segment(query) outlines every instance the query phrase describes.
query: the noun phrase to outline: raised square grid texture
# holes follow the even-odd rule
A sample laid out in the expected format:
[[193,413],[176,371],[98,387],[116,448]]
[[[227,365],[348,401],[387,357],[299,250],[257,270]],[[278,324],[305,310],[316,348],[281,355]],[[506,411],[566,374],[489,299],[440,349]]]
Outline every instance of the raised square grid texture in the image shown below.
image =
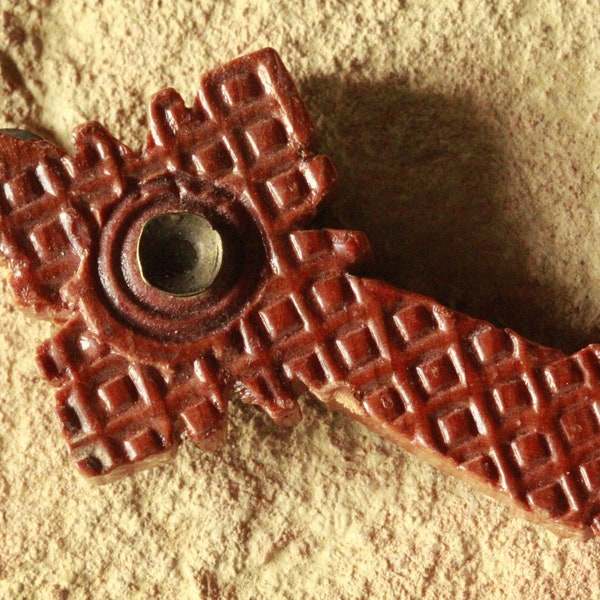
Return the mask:
[[56,394],[57,405],[56,409],[64,428],[68,440],[84,437],[92,436],[101,431],[105,420],[105,415],[104,411],[98,410],[96,399],[89,396],[84,386],[75,384],[70,382],[61,387]]
[[216,175],[222,176],[231,171],[234,165],[234,161],[225,143],[221,139],[210,143],[195,150],[191,157],[194,164],[199,174]]
[[496,462],[488,455],[482,454],[468,460],[461,464],[460,468],[467,471],[471,474],[480,478],[480,479],[494,483],[498,482],[500,478],[500,474]]
[[139,395],[134,383],[128,375],[121,375],[100,385],[98,389],[98,395],[102,402],[108,414],[112,416],[124,411],[129,408],[140,399]]
[[294,302],[291,298],[285,298],[261,310],[259,314],[272,341],[278,341],[284,337],[295,333],[302,329],[304,325],[302,318]]
[[512,346],[510,338],[507,332],[493,327],[486,327],[480,329],[473,337],[473,343],[478,358],[482,364],[489,364],[495,362],[512,355]]
[[330,253],[332,249],[329,236],[326,231],[321,230],[317,231],[296,231],[289,236],[298,261],[302,264],[311,261],[315,261]]
[[545,373],[549,388],[554,394],[567,392],[580,386],[583,382],[583,374],[580,367],[574,359],[570,358],[566,358],[563,360],[555,362],[545,368]]
[[596,455],[591,457],[580,466],[579,470],[583,481],[588,493],[594,494],[600,491],[600,455]]
[[574,447],[598,436],[600,432],[600,424],[598,418],[597,405],[591,405],[586,403],[570,407],[559,418],[561,428],[569,445]]
[[478,434],[478,429],[471,408],[467,406],[458,408],[441,416],[437,417],[437,424],[442,436],[442,438],[447,448],[451,449],[465,441],[466,441]]
[[548,461],[551,457],[551,453],[546,439],[544,435],[535,431],[531,431],[520,435],[511,444],[515,459],[520,468],[524,471],[531,469]]
[[186,428],[187,434],[196,441],[201,441],[205,440],[212,434],[219,423],[224,421],[224,417],[209,400],[204,399],[199,402],[187,407],[180,413]]
[[222,99],[226,105],[233,108],[240,106],[246,106],[261,97],[264,93],[263,87],[259,79],[254,73],[248,72],[244,72],[233,76],[225,80],[220,86]]
[[[31,205],[31,214],[43,215],[39,208],[51,196],[56,215],[76,199],[94,227],[102,227],[129,185],[140,185],[174,170],[193,178],[204,175],[246,201],[266,238],[277,278],[265,278],[266,295],[256,294],[264,304],[248,306],[210,340],[203,340],[176,365],[138,361],[135,388],[145,401],[135,403],[136,427],[123,418],[115,391],[130,373],[130,361],[113,350],[72,351],[87,333],[56,335],[41,353],[49,377],[62,385],[57,395],[58,409],[75,459],[88,474],[103,474],[119,466],[167,449],[171,443],[165,424],[201,433],[222,426],[226,399],[219,405],[219,394],[237,392],[244,399],[265,408],[279,423],[290,424],[295,417],[294,386],[303,380],[312,392],[328,400],[333,389],[355,394],[356,405],[344,407],[362,421],[386,422],[396,438],[419,445],[493,485],[502,480],[502,490],[523,508],[529,506],[550,516],[564,515],[575,528],[591,527],[600,503],[594,457],[600,455],[600,443],[588,409],[571,413],[566,410],[569,400],[588,407],[598,400],[598,352],[594,347],[572,359],[441,307],[431,300],[346,275],[344,269],[366,255],[364,240],[351,233],[292,231],[296,215],[309,216],[335,176],[323,166],[317,168],[306,147],[313,127],[280,61],[272,51],[264,51],[204,76],[195,106],[189,110],[174,91],[160,93],[152,104],[149,141],[143,153],[135,156],[94,123],[79,129],[75,137],[76,157],[61,159],[63,174],[43,165],[39,154],[11,172],[1,191],[2,219],[18,234],[31,230],[31,222],[19,221],[20,206]],[[351,295],[342,287],[311,293],[315,281],[326,274],[350,281]],[[55,283],[58,291],[78,271],[78,254],[67,247],[71,262]],[[212,355],[217,365],[203,374],[193,366],[198,357]],[[50,309],[75,310],[60,298],[50,301]],[[32,305],[32,295],[15,285],[23,304]],[[36,258],[15,246],[20,260]],[[151,431],[157,431],[165,446],[159,449]],[[122,398],[129,402],[128,384],[123,384]],[[38,273],[38,283],[47,281],[47,271]],[[339,314],[347,314],[351,322],[343,324]],[[193,402],[189,390],[199,392]],[[50,300],[41,296],[39,307]],[[571,442],[578,452],[568,453]]]
[[97,476],[104,471],[110,471],[120,466],[122,462],[122,454],[121,450],[115,442],[108,438],[100,438],[92,442],[82,446],[74,448],[73,452],[73,456],[80,471],[89,476]]
[[437,324],[435,318],[430,310],[422,305],[418,304],[406,307],[394,315],[394,321],[402,338],[406,342],[412,342],[421,337],[423,337],[435,331]]
[[41,223],[35,227],[30,234],[30,240],[39,258],[43,262],[49,262],[61,258],[64,253],[64,249],[69,247],[69,240],[59,216],[46,222]]
[[407,409],[400,393],[393,386],[389,386],[372,392],[363,400],[363,404],[368,414],[376,418],[385,422],[392,422],[405,414]]
[[500,384],[498,387],[494,388],[492,392],[495,403],[495,407],[501,418],[505,418],[513,414],[531,407],[532,403],[531,395],[525,382],[520,378]]
[[310,188],[304,175],[296,167],[278,174],[267,181],[267,188],[276,206],[281,209],[285,209],[290,208],[304,201],[310,193]]
[[123,443],[126,452],[130,461],[135,462],[143,460],[162,451],[164,447],[164,442],[159,433],[154,429],[146,428],[125,439]]
[[527,497],[530,504],[536,509],[540,509],[554,516],[560,515],[566,512],[569,508],[569,504],[568,499],[562,486],[559,482],[554,482],[535,489],[528,492]]
[[245,135],[255,160],[261,159],[263,155],[273,153],[283,148],[288,142],[287,134],[283,125],[280,121],[276,119],[268,118],[252,124],[246,128]]
[[379,353],[376,342],[368,326],[363,326],[356,329],[349,331],[343,333],[337,337],[335,343],[345,365],[348,370],[353,370],[365,365],[379,357]]
[[317,351],[312,350],[301,356],[291,358],[284,363],[284,369],[287,377],[291,380],[298,379],[309,388],[317,389],[326,385],[328,381],[328,376]]
[[351,287],[345,276],[336,275],[331,277],[320,279],[315,282],[312,287],[312,294],[319,312],[323,318],[332,314],[345,309],[354,301],[354,295]]
[[60,331],[38,348],[37,359],[38,368],[48,380],[57,382],[65,380],[72,373],[76,372],[85,365],[90,365],[108,352],[107,346],[99,341],[88,329],[82,319],[76,317],[62,327]]
[[19,175],[11,181],[4,184],[3,189],[5,198],[10,212],[20,209],[39,197],[44,193],[44,189],[36,173],[32,168]]
[[67,163],[56,158],[52,157],[48,157],[41,161],[35,169],[36,175],[42,187],[47,194],[54,196],[58,196],[66,191],[72,181],[72,174],[68,172]]
[[76,411],[72,407],[67,404],[57,406],[56,410],[56,414],[63,427],[63,431],[67,439],[71,439],[82,432],[83,430],[82,424]]
[[416,372],[421,383],[426,392],[430,395],[436,394],[443,390],[450,389],[456,386],[460,383],[460,378],[449,352],[442,352],[426,358],[417,365]]

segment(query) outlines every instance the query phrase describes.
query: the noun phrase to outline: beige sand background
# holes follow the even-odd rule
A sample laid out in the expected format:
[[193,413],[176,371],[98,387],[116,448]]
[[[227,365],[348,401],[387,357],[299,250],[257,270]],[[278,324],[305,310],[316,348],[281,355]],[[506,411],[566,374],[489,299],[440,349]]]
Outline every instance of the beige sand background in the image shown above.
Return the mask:
[[[569,351],[600,338],[600,3],[596,0],[360,0],[285,0],[281,2],[103,0],[0,0],[0,126],[30,128],[69,148],[71,128],[87,119],[98,119],[133,148],[139,148],[145,136],[145,106],[150,93],[174,85],[190,103],[202,72],[241,54],[270,44],[280,51],[320,129],[320,150],[333,156],[342,177],[334,205],[322,216],[322,224],[367,230],[378,258],[378,274],[399,286],[430,294],[447,304]],[[511,516],[505,508],[444,476],[340,416],[327,414],[313,403],[304,405],[304,421],[293,431],[279,431],[253,409],[232,407],[229,446],[212,456],[184,445],[175,463],[102,488],[90,487],[73,473],[54,418],[52,390],[37,377],[34,347],[52,331],[48,324],[31,320],[14,309],[3,273],[0,294],[0,598],[82,599],[137,598],[282,599],[600,599],[600,543],[565,540]]]

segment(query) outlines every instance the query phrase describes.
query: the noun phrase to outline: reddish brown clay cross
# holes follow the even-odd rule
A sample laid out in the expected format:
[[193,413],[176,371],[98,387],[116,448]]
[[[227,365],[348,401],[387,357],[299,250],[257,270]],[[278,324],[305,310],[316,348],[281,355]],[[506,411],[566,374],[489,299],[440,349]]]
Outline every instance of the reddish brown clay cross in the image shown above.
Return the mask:
[[281,426],[294,425],[301,415],[295,398],[308,391],[332,409],[338,409],[451,474],[465,478],[484,492],[503,499],[522,513],[566,535],[600,533],[600,346],[591,346],[570,357],[454,311],[426,298],[350,274],[355,266],[371,258],[367,239],[358,232],[305,229],[337,174],[328,158],[310,153],[313,125],[279,56],[269,48],[241,58],[203,76],[193,107],[188,108],[173,89],[164,90],[151,98],[148,141],[139,155],[116,140],[99,123],[86,123],[74,131],[74,157],[49,143],[0,135],[0,248],[12,272],[11,285],[18,303],[61,325],[57,333],[38,349],[41,374],[56,386],[56,410],[74,461],[82,473],[103,482],[172,455],[183,435],[209,451],[225,442],[227,403],[232,397],[260,407]]

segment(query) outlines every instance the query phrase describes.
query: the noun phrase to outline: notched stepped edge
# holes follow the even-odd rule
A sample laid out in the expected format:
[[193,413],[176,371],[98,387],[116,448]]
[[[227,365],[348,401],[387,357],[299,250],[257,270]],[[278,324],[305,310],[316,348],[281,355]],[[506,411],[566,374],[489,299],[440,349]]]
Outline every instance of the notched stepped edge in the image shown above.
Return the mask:
[[221,393],[221,382],[216,380],[217,364],[208,355],[188,364],[157,367],[130,361],[112,351],[108,344],[98,341],[80,318],[76,317],[38,348],[37,360],[40,370],[48,380],[59,388],[56,394],[56,411],[73,458],[81,474],[88,476],[93,483],[108,483],[126,475],[167,461],[174,456],[182,437],[187,437],[203,450],[216,450],[226,441],[227,405]]
[[506,494],[505,490],[497,489],[481,478],[462,466],[458,467],[451,459],[427,447],[416,445],[413,440],[395,431],[386,423],[372,417],[365,413],[360,401],[349,391],[341,390],[335,392],[320,394],[315,396],[332,410],[336,410],[361,423],[376,434],[380,435],[402,449],[435,468],[445,475],[453,477],[465,483],[478,492],[502,503],[516,517],[524,519],[534,524],[543,526],[561,537],[586,540],[599,535],[600,530],[597,524],[575,526],[563,523],[559,520],[549,516],[545,511],[517,502]]
[[[84,124],[74,131],[76,156],[68,157],[60,150],[58,163],[45,170],[56,180],[54,185],[45,185],[36,169],[26,175],[22,203],[9,213],[20,238],[33,230],[47,229],[40,219],[56,219],[51,204],[60,212],[55,196],[70,194],[69,207],[74,195],[85,197],[91,206],[82,206],[82,211],[91,215],[92,232],[104,223],[114,201],[125,192],[125,181],[133,175],[149,178],[160,162],[159,170],[184,171],[219,182],[255,202],[254,211],[269,233],[267,237],[277,269],[290,272],[290,257],[275,253],[281,243],[290,245],[289,231],[314,216],[315,209],[335,177],[335,170],[327,157],[311,155],[305,146],[312,137],[313,126],[285,69],[274,51],[266,50],[238,60],[204,77],[193,109],[186,109],[173,91],[158,94],[151,103],[151,136],[141,157],[135,156],[97,123]],[[116,401],[114,392],[126,393],[135,377],[124,373],[136,367],[104,347],[89,332],[77,341],[69,338],[80,323],[69,323],[38,352],[42,373],[56,384],[66,381],[57,394],[57,409],[76,460],[90,440],[71,445],[83,428],[95,438],[96,454],[104,456],[104,463],[91,452],[78,463],[89,476],[108,469],[125,470],[172,445],[172,431],[167,427],[140,443],[148,431],[133,432],[119,415],[127,402]],[[56,274],[64,277],[56,282],[43,270],[43,253],[52,246],[48,261],[74,253],[71,248],[58,247],[55,240],[65,241],[60,226],[51,228],[46,243],[21,248],[15,239],[12,246],[28,269],[29,280],[14,290],[21,302],[60,322],[67,316],[61,309],[75,309],[78,304],[78,287],[70,281],[77,269],[75,263],[67,270],[65,261],[59,259]],[[195,403],[189,400],[190,391],[167,398],[170,418],[201,446],[215,446],[224,433],[225,402],[221,395],[225,380],[239,380],[229,375],[217,380],[216,370],[212,377],[197,376]],[[239,382],[244,391],[244,400],[261,407],[282,426],[295,423],[300,414],[291,396],[282,402],[283,386],[271,367],[250,364],[242,357],[235,366],[245,372]],[[338,247],[343,250],[341,258],[330,262],[338,267],[354,260],[351,234],[334,232],[307,232],[309,244],[297,244],[301,231],[293,241],[294,252],[311,252],[322,243],[327,254],[335,258]],[[255,341],[253,329],[242,327],[246,348],[266,340]],[[97,391],[85,384],[85,376],[100,377]],[[30,291],[38,289],[31,282],[37,275],[40,292],[37,296]],[[24,222],[14,217],[27,205]],[[146,398],[145,403],[160,413],[162,409]],[[87,250],[75,253],[81,261]],[[123,466],[122,455],[126,456],[130,466]],[[19,263],[13,261],[13,271],[19,271]],[[169,107],[161,106],[166,97]],[[300,256],[291,259],[295,266]],[[43,286],[52,285],[51,293]],[[258,110],[258,120],[251,111]],[[135,436],[138,450],[133,449]]]
[[103,126],[95,122],[89,122],[74,129],[73,136],[76,151],[74,157],[49,142],[26,141],[0,135],[1,158],[10,166],[0,171],[0,177],[4,182],[0,190],[0,250],[7,260],[12,272],[10,283],[17,302],[37,315],[60,322],[68,319],[73,307],[64,294],[65,287],[75,275],[91,244],[108,206],[126,189],[120,171],[124,161],[133,158],[133,153],[109,134]]

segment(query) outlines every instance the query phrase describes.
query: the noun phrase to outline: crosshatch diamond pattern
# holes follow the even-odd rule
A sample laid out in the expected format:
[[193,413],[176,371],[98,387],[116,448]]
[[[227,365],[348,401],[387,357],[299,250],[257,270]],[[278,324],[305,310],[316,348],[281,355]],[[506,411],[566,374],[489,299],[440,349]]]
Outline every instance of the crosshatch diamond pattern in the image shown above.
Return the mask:
[[[598,381],[600,350],[592,346],[567,359],[556,351],[535,346],[514,334],[450,311],[428,299],[387,288],[383,285],[350,277],[354,300],[346,309],[356,322],[369,324],[357,331],[368,331],[368,342],[358,335],[355,346],[338,355],[331,348],[348,339],[347,323],[336,321],[334,315],[324,323],[308,292],[304,305],[308,331],[301,331],[289,345],[313,347],[320,341],[321,358],[310,355],[313,365],[309,370],[289,363],[285,374],[292,380],[295,373],[312,391],[323,389],[323,372],[333,373],[332,362],[345,374],[338,381],[340,389],[349,384],[359,402],[349,411],[361,418],[372,418],[391,439],[406,438],[446,457],[447,461],[486,483],[495,485],[525,508],[576,526],[583,521],[589,522],[598,514],[600,479],[599,395],[595,386]],[[364,359],[348,369],[353,353]],[[413,315],[404,321],[397,315]]]
[[[590,346],[570,357],[531,343],[513,333],[449,310],[432,300],[349,274],[355,266],[371,259],[367,240],[357,232],[303,229],[336,177],[331,161],[308,150],[314,128],[279,57],[270,49],[239,59],[204,76],[192,107],[186,107],[178,93],[170,89],[157,93],[149,105],[149,133],[143,153],[136,154],[117,141],[98,123],[86,123],[74,132],[76,154],[71,157],[50,144],[0,138],[0,152],[9,157],[0,188],[0,247],[13,272],[11,285],[19,302],[62,324],[58,332],[38,349],[38,362],[43,376],[57,386],[56,410],[74,461],[83,473],[100,479],[113,477],[173,454],[182,435],[209,451],[225,442],[227,403],[232,398],[258,406],[282,426],[293,425],[300,417],[296,396],[307,391],[409,449],[427,455],[452,474],[464,474],[480,488],[501,495],[525,512],[564,532],[600,535],[600,346]],[[135,305],[134,264],[121,278],[99,267],[103,235],[125,206],[172,198],[173,208],[209,195],[207,213],[239,226],[241,254],[262,262],[254,273],[232,276],[231,295],[214,296],[214,306],[193,305],[194,299],[161,298],[157,306]],[[183,307],[163,329],[144,328],[139,312],[160,325],[160,315],[179,302]],[[129,286],[119,297],[121,313],[107,300],[109,285],[122,280]],[[126,228],[115,237],[127,238]]]
[[[212,340],[200,345],[187,363],[152,366],[119,351],[98,329],[98,319],[89,319],[91,304],[85,306],[86,319],[77,314],[79,302],[97,290],[83,291],[79,271],[121,198],[137,194],[140,187],[172,193],[165,176],[182,173],[223,186],[223,196],[239,195],[251,217],[260,225],[263,238],[272,240],[270,260],[281,272],[298,271],[297,257],[289,252],[289,231],[310,218],[335,177],[335,171],[327,157],[312,155],[307,149],[314,128],[279,57],[268,49],[204,76],[193,107],[188,109],[173,89],[158,93],[150,104],[150,132],[144,152],[138,156],[115,139],[98,123],[85,123],[74,132],[74,157],[44,141],[28,146],[8,138],[3,148],[10,152],[14,169],[6,172],[0,200],[0,229],[3,251],[13,269],[12,286],[19,302],[66,325],[39,349],[38,360],[43,375],[58,386],[57,411],[72,452],[80,468],[91,476],[129,470],[135,463],[169,450],[181,433],[210,450],[223,443],[226,429],[226,386],[245,400],[261,407],[281,425],[296,423],[300,415],[291,386],[276,368],[256,368],[256,355],[268,350],[265,344],[279,343],[305,327],[290,297],[272,304],[247,320],[233,323]],[[340,241],[338,232],[323,232],[317,242],[324,244],[330,269],[356,262],[355,252],[366,253],[359,234],[343,240],[344,256],[333,251]],[[153,402],[146,402],[140,386],[143,379],[131,377],[132,364],[151,374]],[[237,356],[240,385],[226,385],[223,364],[232,363]],[[160,415],[175,426],[147,426]],[[187,194],[186,186],[175,185],[175,194]],[[322,256],[312,270],[322,269]]]

